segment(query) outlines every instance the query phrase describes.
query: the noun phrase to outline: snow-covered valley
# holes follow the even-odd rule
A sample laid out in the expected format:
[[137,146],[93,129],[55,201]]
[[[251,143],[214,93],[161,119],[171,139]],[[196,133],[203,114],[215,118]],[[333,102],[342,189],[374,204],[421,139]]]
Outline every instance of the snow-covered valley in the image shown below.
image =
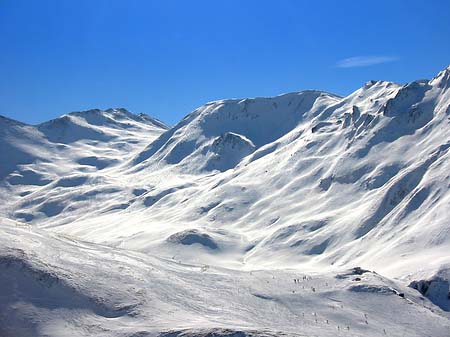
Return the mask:
[[320,336],[418,336],[448,337],[450,331],[450,66],[433,78],[401,85],[383,81],[371,81],[347,97],[312,90],[266,98],[234,99],[211,102],[197,108],[172,128],[146,115],[135,115],[124,109],[92,110],[68,114],[35,127],[0,117],[0,336]]

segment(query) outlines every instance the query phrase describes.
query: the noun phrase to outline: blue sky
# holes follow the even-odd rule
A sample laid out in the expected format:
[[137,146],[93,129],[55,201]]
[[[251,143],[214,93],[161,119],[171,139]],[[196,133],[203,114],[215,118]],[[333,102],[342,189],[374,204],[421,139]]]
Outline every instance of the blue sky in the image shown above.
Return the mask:
[[29,123],[38,123],[68,112],[97,108],[124,107],[136,113],[144,112],[173,125],[190,111],[208,101],[225,98],[267,96],[306,89],[320,89],[343,95],[349,94],[371,79],[383,79],[401,83],[422,78],[430,78],[450,63],[450,0],[414,1],[310,1],[292,0],[262,1],[238,0],[209,1],[65,0],[0,0],[0,114]]

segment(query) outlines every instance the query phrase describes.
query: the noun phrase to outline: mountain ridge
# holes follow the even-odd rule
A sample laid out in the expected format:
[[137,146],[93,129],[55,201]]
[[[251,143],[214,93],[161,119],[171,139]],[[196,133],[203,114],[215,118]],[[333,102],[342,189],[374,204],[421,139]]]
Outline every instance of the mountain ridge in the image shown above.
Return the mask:
[[[342,97],[315,90],[291,93],[269,98],[219,100],[200,106],[169,129],[118,109],[109,111],[91,110],[65,115],[53,122],[34,127],[4,120],[6,133],[0,135],[2,144],[0,196],[5,202],[0,205],[0,221],[26,228],[53,247],[65,246],[58,240],[72,240],[75,247],[88,244],[98,262],[104,254],[115,254],[140,266],[142,256],[158,256],[159,260],[144,268],[159,268],[172,278],[174,270],[197,280],[196,272],[189,273],[185,268],[207,272],[212,265],[216,276],[222,283],[239,274],[244,287],[252,272],[263,271],[265,283],[268,272],[280,277],[288,270],[323,277],[320,286],[344,279],[345,294],[361,293],[373,299],[388,294],[396,296],[391,305],[398,309],[401,284],[413,287],[407,293],[416,310],[422,310],[420,296],[429,298],[425,304],[446,318],[450,302],[446,288],[450,272],[448,207],[450,200],[450,92],[448,84],[450,68],[446,68],[431,80],[420,80],[401,85],[385,81],[370,81],[348,96]],[[273,301],[290,305],[294,292],[283,302],[271,284],[266,292],[248,292],[259,301]],[[106,302],[107,309],[89,305],[90,310],[113,316],[110,302]],[[357,276],[361,270],[374,270],[370,277]],[[190,296],[204,286],[192,280],[195,286]],[[139,283],[143,293],[154,291]],[[134,291],[122,296],[135,300]],[[146,305],[129,300],[138,308]],[[341,295],[342,287],[331,291]],[[123,309],[125,316],[135,309]],[[352,284],[369,280],[376,283]]]

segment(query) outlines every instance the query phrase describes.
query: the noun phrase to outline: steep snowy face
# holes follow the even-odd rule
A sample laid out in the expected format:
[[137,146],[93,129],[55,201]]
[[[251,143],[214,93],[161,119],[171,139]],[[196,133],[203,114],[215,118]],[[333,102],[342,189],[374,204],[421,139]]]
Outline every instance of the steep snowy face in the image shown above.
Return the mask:
[[200,164],[200,170],[212,171],[213,170],[225,171],[234,167],[245,157],[255,151],[255,146],[252,141],[244,136],[231,132],[227,132],[217,137],[210,143],[200,149],[200,150],[203,155],[200,157],[206,160]]
[[450,66],[449,66],[443,70],[434,78],[430,82],[431,85],[438,88],[442,90],[447,90],[450,86]]
[[[304,92],[288,94],[272,98],[264,98],[218,101],[209,103],[197,109],[185,118],[171,130],[162,136],[132,160],[131,165],[137,165],[137,169],[142,169],[161,162],[181,167],[184,172],[193,173],[212,170],[216,169],[220,171],[233,168],[238,162],[237,158],[241,158],[256,149],[277,140],[303,122],[312,118],[327,107],[339,101],[340,97],[319,91],[304,91]],[[218,152],[212,148],[219,146],[217,142],[224,143],[223,149]],[[238,146],[226,146],[227,141],[242,144]],[[215,153],[215,159],[210,158],[211,152]],[[213,164],[211,160],[224,163]],[[195,165],[199,160],[204,165]]]

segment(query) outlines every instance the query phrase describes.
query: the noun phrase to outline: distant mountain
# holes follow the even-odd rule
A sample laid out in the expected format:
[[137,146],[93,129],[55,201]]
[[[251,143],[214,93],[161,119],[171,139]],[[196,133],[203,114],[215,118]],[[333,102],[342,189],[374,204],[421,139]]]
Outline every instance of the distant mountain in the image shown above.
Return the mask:
[[37,125],[38,130],[42,132],[51,142],[70,143],[80,140],[109,141],[123,135],[117,132],[132,133],[146,131],[152,131],[161,129],[165,130],[169,128],[163,123],[144,114],[136,115],[129,112],[125,109],[120,108],[118,109],[110,109],[103,111],[96,109],[79,112],[74,112],[44,123]]
[[[91,166],[88,162],[93,164],[96,159],[89,159],[77,158],[77,155],[83,157],[84,153],[77,154],[76,152],[91,152],[87,158],[93,158],[99,155],[101,160],[103,151],[127,154],[143,142],[147,143],[152,141],[157,136],[169,128],[165,124],[144,114],[135,115],[124,109],[109,109],[105,111],[96,109],[88,111],[74,112],[35,126],[29,125],[0,116],[0,143],[2,150],[0,157],[0,178],[4,178],[13,171],[22,169],[18,166],[42,162],[52,162],[59,159],[84,163]],[[105,167],[105,162],[98,167]],[[113,163],[117,158],[111,158]]]
[[[210,102],[196,109],[172,128],[146,115],[135,115],[123,109],[95,110],[72,113],[34,127],[0,117],[0,199],[0,214],[7,223],[43,230],[40,239],[55,247],[62,244],[45,234],[92,245],[97,261],[105,254],[118,254],[122,260],[132,259],[139,268],[143,254],[156,255],[165,262],[152,262],[144,268],[159,268],[178,281],[178,273],[189,273],[196,290],[203,287],[190,272],[172,269],[171,262],[205,272],[209,267],[227,268],[220,277],[220,283],[248,270],[294,269],[322,278],[321,287],[357,265],[397,281],[370,275],[370,285],[350,286],[359,273],[343,277],[350,284],[338,285],[321,299],[332,297],[345,288],[355,292],[400,295],[396,281],[417,290],[432,301],[419,305],[423,299],[410,297],[413,308],[439,306],[444,318],[449,309],[450,241],[450,66],[430,80],[419,80],[403,85],[382,81],[370,81],[350,95],[343,97],[320,91],[306,91],[267,98],[235,99]],[[240,279],[258,299],[254,307],[267,303],[295,303],[278,296],[271,284],[269,293],[252,291],[251,281]],[[426,335],[444,336],[441,332],[422,325]],[[380,325],[367,336],[386,335]],[[196,302],[193,289],[185,307]],[[240,324],[252,327],[246,316]],[[183,287],[174,281],[177,292]],[[107,315],[112,315],[109,302]],[[278,270],[275,277],[284,277]]]

